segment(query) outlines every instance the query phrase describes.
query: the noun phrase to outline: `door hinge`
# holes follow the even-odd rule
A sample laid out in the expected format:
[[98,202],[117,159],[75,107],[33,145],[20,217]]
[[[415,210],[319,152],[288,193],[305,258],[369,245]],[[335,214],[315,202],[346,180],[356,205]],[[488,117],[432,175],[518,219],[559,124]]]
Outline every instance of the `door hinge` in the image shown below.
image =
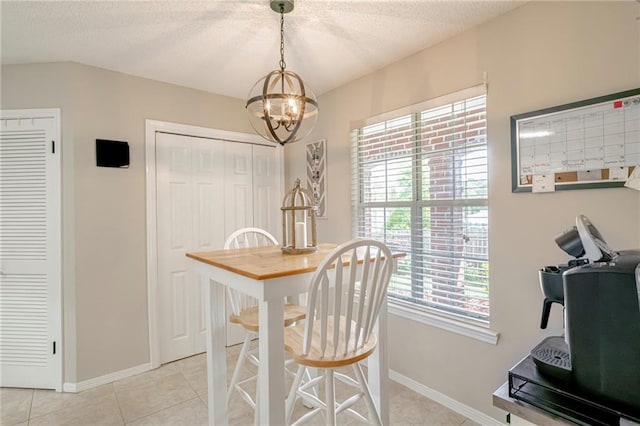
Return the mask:
[[55,141],[53,140],[51,141],[52,147],[52,153],[55,154]]
[[53,353],[55,356],[56,352],[56,341],[53,341]]

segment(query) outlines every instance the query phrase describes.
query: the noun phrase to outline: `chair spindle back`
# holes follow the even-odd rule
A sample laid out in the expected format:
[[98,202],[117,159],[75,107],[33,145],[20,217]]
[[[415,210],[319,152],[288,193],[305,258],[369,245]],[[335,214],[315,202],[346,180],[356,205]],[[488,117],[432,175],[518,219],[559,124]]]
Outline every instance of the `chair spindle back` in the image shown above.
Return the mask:
[[[260,228],[248,227],[250,228],[242,228],[237,230],[230,235],[225,242],[224,249],[237,249],[253,247],[263,247],[277,245],[279,244],[275,237],[266,231]],[[228,288],[228,293],[232,311],[234,315],[239,315],[242,310],[254,306],[258,304],[256,299],[241,292]]]
[[[315,338],[320,338],[320,345],[323,355],[329,358],[346,355],[363,347],[370,337],[374,327],[393,272],[393,262],[391,250],[383,243],[370,239],[357,239],[342,244],[332,251],[321,263],[312,277],[309,292],[308,307],[303,344],[303,353],[308,355],[315,332]],[[333,322],[333,335],[328,336],[329,325]],[[360,263],[362,267],[355,267]]]

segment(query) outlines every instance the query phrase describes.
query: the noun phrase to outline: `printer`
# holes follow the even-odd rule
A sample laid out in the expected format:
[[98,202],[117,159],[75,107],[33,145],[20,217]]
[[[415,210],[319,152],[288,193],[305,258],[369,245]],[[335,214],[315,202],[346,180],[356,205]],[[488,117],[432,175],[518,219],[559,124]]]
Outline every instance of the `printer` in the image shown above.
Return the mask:
[[576,218],[576,226],[556,239],[556,243],[574,258],[566,265],[543,268],[540,272],[540,283],[544,298],[541,328],[545,328],[552,302],[564,306],[565,335],[546,338],[532,350],[530,354],[509,371],[509,392],[511,397],[523,400],[578,424],[640,424],[640,250],[613,251],[589,219],[581,215]]

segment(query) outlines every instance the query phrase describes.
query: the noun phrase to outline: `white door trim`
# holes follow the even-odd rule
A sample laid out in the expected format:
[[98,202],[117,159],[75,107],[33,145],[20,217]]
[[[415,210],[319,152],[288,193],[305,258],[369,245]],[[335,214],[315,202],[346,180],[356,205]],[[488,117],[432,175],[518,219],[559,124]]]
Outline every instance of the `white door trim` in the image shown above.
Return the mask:
[[[156,175],[156,132],[163,132],[189,136],[210,138],[234,142],[247,143],[269,146],[273,146],[256,135],[221,130],[148,119],[145,122],[146,201],[147,221],[147,292],[149,335],[149,364],[152,369],[160,366],[160,336],[158,328],[158,305],[159,301],[157,268],[158,264],[157,241],[157,203],[156,192],[157,188]],[[284,156],[280,155],[278,160],[282,163]]]
[[49,283],[53,288],[53,301],[54,311],[53,324],[50,324],[50,328],[53,332],[51,339],[56,342],[56,350],[57,358],[54,362],[55,368],[53,382],[57,392],[63,392],[63,352],[62,311],[62,242],[61,236],[62,222],[61,176],[62,174],[61,163],[62,144],[61,137],[61,108],[48,108],[46,109],[14,109],[0,110],[0,119],[21,119],[52,118],[54,122],[53,138],[56,155],[54,159],[58,169],[53,186],[53,192],[47,195],[48,201],[56,204],[50,209],[51,221],[57,225],[51,231],[56,248],[47,253],[48,260],[55,272],[47,276],[51,279]]

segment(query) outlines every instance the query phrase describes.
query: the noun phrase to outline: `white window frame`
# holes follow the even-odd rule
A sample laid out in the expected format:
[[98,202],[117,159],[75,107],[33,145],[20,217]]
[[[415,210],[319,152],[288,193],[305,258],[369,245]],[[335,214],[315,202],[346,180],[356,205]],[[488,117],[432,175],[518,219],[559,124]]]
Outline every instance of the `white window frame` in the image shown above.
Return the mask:
[[[358,133],[363,127],[384,123],[402,117],[411,116],[412,124],[419,122],[420,113],[424,111],[483,95],[486,95],[486,86],[483,84],[424,102],[357,122],[352,123],[352,207],[353,233],[354,237],[366,236],[361,232],[358,214],[364,204],[361,192],[361,183],[359,182]],[[470,337],[491,344],[497,344],[499,334],[489,329],[489,322],[482,322],[466,316],[451,314],[431,306],[427,306],[406,300],[399,299],[395,297],[389,297],[389,312],[399,316]],[[488,206],[488,194],[486,199],[475,200],[474,205]],[[420,208],[425,207],[414,197],[411,208]],[[394,202],[376,203],[382,205],[389,204],[388,207],[393,207]],[[450,205],[459,205],[461,200],[453,200]],[[418,178],[412,174],[412,179],[414,183],[418,182]]]

